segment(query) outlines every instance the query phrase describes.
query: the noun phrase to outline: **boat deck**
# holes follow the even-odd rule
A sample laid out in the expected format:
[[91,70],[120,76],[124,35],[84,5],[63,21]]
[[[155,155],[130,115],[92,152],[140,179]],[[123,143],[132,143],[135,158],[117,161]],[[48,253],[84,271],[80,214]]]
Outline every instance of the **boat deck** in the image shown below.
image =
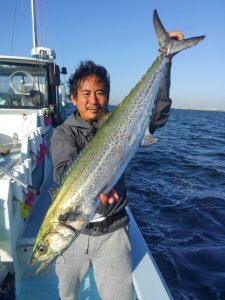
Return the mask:
[[[10,146],[7,148],[11,149],[8,151],[10,152],[6,154],[8,155],[1,155],[0,158],[0,166],[5,169],[8,170],[10,170],[18,161],[21,157],[21,151],[20,146],[14,147]],[[0,176],[4,176],[3,172]],[[1,139],[0,141],[1,144]],[[1,135],[0,137],[1,138]]]
[[[40,277],[25,279],[22,284],[19,294],[16,296],[16,300],[42,300],[40,299],[49,300],[59,300],[58,281],[56,275],[51,277]],[[101,299],[98,293],[93,274],[93,270],[91,267],[88,272],[82,281],[80,292],[80,300],[99,300]]]
[[52,173],[52,165],[51,161],[49,157],[46,157],[46,164],[43,183],[44,182],[43,186],[42,186],[40,194],[38,195],[33,207],[32,208],[28,218],[25,224],[25,227],[23,233],[23,239],[29,239],[36,238],[46,212],[52,201],[49,191],[51,187],[53,187],[54,183]]

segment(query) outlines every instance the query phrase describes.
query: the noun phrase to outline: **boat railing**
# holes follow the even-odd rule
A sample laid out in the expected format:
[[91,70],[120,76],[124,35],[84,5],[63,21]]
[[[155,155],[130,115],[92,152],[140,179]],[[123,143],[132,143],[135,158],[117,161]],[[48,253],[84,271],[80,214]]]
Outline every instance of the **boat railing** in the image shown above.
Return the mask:
[[[48,145],[52,129],[51,124],[45,125],[43,112],[39,110],[5,110],[4,112],[0,111],[1,126],[0,135],[0,144],[9,149],[4,156],[0,156],[0,164],[2,171],[0,169],[0,261],[11,273],[15,273],[17,288],[20,286],[24,271],[21,265],[18,248],[18,241],[23,231],[24,225],[35,204],[36,196],[25,187],[32,185],[37,188],[41,186],[44,178],[45,158],[48,151]],[[4,169],[10,175],[5,175]],[[14,182],[10,174],[15,178]],[[23,182],[22,186],[17,182]],[[22,127],[25,123],[26,126]]]

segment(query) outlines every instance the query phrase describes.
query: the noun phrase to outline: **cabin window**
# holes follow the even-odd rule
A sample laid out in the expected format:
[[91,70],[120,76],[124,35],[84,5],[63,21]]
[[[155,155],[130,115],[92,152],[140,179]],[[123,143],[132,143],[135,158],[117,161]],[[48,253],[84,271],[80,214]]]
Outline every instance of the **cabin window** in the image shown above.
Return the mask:
[[46,106],[47,102],[48,89],[47,88],[47,73],[45,69],[41,67],[33,66],[24,66],[2,63],[0,65],[0,107],[6,107],[19,108],[24,107],[29,108],[40,108]]

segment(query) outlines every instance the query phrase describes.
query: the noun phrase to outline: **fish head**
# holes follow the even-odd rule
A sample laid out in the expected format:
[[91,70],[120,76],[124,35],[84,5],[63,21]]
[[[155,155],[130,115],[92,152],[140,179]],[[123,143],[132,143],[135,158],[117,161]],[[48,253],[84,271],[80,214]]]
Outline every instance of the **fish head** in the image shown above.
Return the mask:
[[75,238],[77,234],[72,230],[58,225],[58,229],[53,232],[50,230],[44,233],[42,232],[39,233],[35,243],[31,257],[28,265],[32,265],[37,263],[41,263],[40,267],[36,271],[37,274],[43,271],[60,255],[69,247]]

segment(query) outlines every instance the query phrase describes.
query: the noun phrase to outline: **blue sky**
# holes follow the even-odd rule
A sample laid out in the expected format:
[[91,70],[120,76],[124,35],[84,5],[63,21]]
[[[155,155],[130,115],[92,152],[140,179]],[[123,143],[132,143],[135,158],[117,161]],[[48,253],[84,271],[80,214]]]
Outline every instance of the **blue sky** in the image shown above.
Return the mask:
[[[86,59],[91,59],[107,68],[111,76],[111,103],[119,103],[142,76],[155,59],[158,50],[158,46],[152,22],[152,13],[155,7],[167,31],[178,30],[182,31],[186,38],[199,35],[206,35],[205,40],[200,44],[181,53],[174,58],[172,71],[171,96],[174,107],[200,107],[218,109],[225,109],[225,0],[208,1],[202,0],[131,0],[66,0],[62,1],[46,0],[38,0],[40,9],[39,44],[48,47],[55,49],[57,56],[57,64],[66,66],[70,75],[81,60]],[[29,56],[32,45],[30,6],[30,0],[0,1],[1,19],[0,17],[1,55],[8,55]],[[15,21],[14,32],[13,26]]]

